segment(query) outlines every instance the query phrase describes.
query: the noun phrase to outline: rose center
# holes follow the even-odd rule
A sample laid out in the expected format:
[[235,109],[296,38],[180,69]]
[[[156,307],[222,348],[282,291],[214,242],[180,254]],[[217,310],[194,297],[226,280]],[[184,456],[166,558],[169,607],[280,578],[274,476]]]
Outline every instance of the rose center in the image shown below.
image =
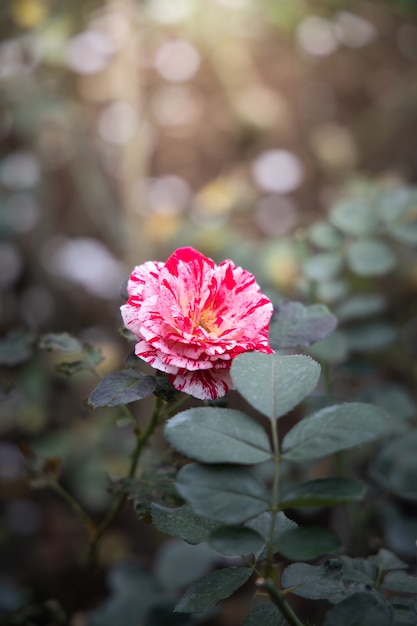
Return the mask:
[[203,328],[207,332],[216,332],[216,317],[215,313],[211,310],[205,310],[200,313],[197,323],[196,327]]

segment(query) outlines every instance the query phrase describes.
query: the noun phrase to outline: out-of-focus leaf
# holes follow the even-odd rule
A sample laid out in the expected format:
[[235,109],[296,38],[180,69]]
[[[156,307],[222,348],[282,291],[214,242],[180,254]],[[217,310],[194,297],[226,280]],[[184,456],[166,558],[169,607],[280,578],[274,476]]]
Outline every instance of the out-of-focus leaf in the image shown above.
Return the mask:
[[35,338],[33,334],[29,332],[18,330],[16,330],[11,332],[2,339],[0,341],[0,366],[9,367],[16,366],[28,360],[32,355],[32,348]]
[[417,501],[417,431],[412,431],[404,434],[388,442],[379,452],[373,461],[372,466],[372,474],[379,484],[399,496],[408,500]]
[[261,605],[260,605],[253,609],[246,618],[242,626],[283,626],[284,622],[284,618],[272,603],[266,603]]
[[308,350],[312,357],[324,363],[333,363],[340,362],[346,359],[348,355],[348,342],[345,333],[336,330],[327,337],[309,347]]
[[360,240],[352,243],[347,251],[347,261],[350,268],[354,273],[363,276],[378,276],[386,274],[394,268],[397,262],[396,256],[388,245],[376,240]]
[[335,313],[340,321],[347,321],[365,318],[381,312],[386,308],[386,298],[383,294],[373,293],[375,294],[366,293],[358,295],[352,296],[341,303],[336,309]]
[[348,235],[359,236],[365,236],[373,234],[378,229],[378,219],[376,213],[370,203],[358,198],[344,200],[336,204],[332,209],[330,213],[330,220],[335,226]]
[[390,604],[380,595],[375,592],[357,592],[336,605],[327,616],[323,626],[391,626],[393,618],[393,610]]
[[340,272],[343,266],[343,257],[337,253],[332,253],[322,253],[311,256],[303,265],[303,269],[305,274],[309,279],[317,281],[327,281],[335,278]]
[[270,323],[269,337],[271,347],[275,349],[281,349],[299,346],[306,346],[320,340],[333,331],[337,324],[337,319],[328,309],[325,305],[317,304],[306,306],[299,302],[285,302],[277,306]]
[[218,558],[218,554],[204,542],[197,545],[192,545],[179,539],[170,539],[162,544],[158,551],[155,559],[154,570],[156,579],[168,590],[179,590],[183,589],[206,574]]
[[328,221],[321,220],[312,224],[308,232],[308,239],[317,247],[327,250],[336,250],[340,249],[343,239],[340,233]]
[[77,353],[82,352],[83,344],[75,337],[66,332],[60,333],[47,333],[40,338],[39,344],[39,348],[46,350],[56,350],[67,353]]
[[387,323],[378,322],[363,324],[344,330],[347,340],[349,349],[355,352],[362,353],[378,351],[386,348],[396,341],[397,337],[397,331],[395,327]]
[[187,590],[175,607],[175,611],[189,613],[201,613],[207,611],[221,600],[230,596],[246,582],[250,577],[252,573],[252,569],[240,567],[226,568],[213,572],[200,581],[192,585]]
[[155,388],[155,380],[152,376],[148,376],[139,371],[131,369],[127,369],[112,373],[104,377],[93,391],[88,400],[89,404],[94,407],[101,407],[106,406],[113,407],[122,405],[142,399],[152,394]]

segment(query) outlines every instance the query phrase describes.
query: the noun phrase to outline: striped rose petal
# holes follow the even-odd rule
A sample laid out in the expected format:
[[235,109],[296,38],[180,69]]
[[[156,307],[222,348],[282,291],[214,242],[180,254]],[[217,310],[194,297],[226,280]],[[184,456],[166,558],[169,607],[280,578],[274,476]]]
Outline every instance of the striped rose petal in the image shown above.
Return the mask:
[[128,283],[128,301],[120,308],[125,326],[138,338],[135,350],[136,354],[156,369],[167,372],[174,387],[200,399],[214,399],[222,396],[233,387],[229,372],[232,361],[237,355],[248,351],[273,352],[268,343],[268,328],[273,309],[271,301],[262,294],[252,274],[226,260],[218,266],[210,259],[190,247],[177,249],[165,263],[149,262],[134,268]]

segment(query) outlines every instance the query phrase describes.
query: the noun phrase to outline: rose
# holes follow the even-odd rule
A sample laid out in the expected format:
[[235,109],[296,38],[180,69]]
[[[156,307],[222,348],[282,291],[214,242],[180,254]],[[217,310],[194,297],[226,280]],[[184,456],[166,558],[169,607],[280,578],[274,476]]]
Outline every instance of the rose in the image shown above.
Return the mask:
[[138,339],[135,348],[135,354],[157,369],[167,373],[174,387],[195,397],[203,399],[214,399],[223,395],[233,386],[230,375],[230,366],[235,356],[248,351],[273,352],[268,343],[268,328],[273,309],[271,301],[262,294],[252,274],[227,259],[217,266],[213,261],[192,248],[180,248],[170,256],[165,264],[151,261],[135,267],[128,281],[128,300],[121,308],[124,324]]

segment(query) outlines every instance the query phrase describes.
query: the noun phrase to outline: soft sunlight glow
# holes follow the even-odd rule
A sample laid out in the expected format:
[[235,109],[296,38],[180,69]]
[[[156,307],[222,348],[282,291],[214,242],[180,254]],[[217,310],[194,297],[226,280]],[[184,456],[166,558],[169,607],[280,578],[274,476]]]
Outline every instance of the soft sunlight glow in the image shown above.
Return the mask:
[[260,199],[257,204],[254,216],[254,221],[257,227],[265,234],[271,236],[283,235],[291,230],[297,225],[298,219],[297,210],[293,201],[287,198],[277,195],[269,195]]
[[152,0],[146,7],[146,9],[151,18],[160,23],[165,24],[172,24],[184,21],[189,17],[194,7],[194,0]]
[[69,239],[62,238],[58,240],[54,240],[48,245],[43,258],[44,265],[49,272],[59,278],[65,279],[81,286],[94,295],[106,299],[117,298],[120,294],[120,287],[126,275],[125,269],[122,263],[116,259],[102,243],[94,239],[86,237],[85,238]]
[[191,189],[185,180],[179,177],[171,175],[167,175],[159,178],[150,178],[148,184],[148,200],[151,211],[164,215],[171,215],[181,213],[184,211],[191,198]]
[[302,167],[299,159],[291,152],[284,150],[270,150],[261,154],[254,162],[252,166],[252,171],[255,181],[260,188],[266,191],[284,194],[291,192],[298,188],[302,181],[303,176]]
[[199,118],[201,114],[201,105],[200,101],[196,96],[195,90],[181,86],[163,86],[154,92],[151,102],[152,112],[156,122],[163,126],[182,126],[194,124]]
[[16,246],[8,242],[2,242],[0,245],[0,266],[1,270],[0,275],[0,289],[4,290],[14,284],[19,277],[23,268],[23,262],[21,254]]
[[107,66],[114,49],[111,41],[103,32],[99,32],[95,30],[87,30],[75,36],[68,40],[66,51],[66,61],[69,68],[77,73],[85,75],[93,74],[101,71]]
[[130,141],[136,134],[138,127],[138,115],[132,106],[128,102],[119,101],[107,105],[102,111],[98,120],[98,127],[100,135],[107,141],[117,144],[124,144]]
[[5,214],[8,223],[13,230],[18,233],[26,233],[31,231],[38,222],[40,215],[40,208],[32,195],[25,193],[17,193],[9,196],[4,203]]
[[373,41],[377,35],[377,31],[374,25],[369,21],[353,13],[342,11],[337,14],[334,20],[337,37],[341,43],[347,46],[355,48],[363,47]]
[[159,74],[168,81],[176,83],[184,82],[192,78],[197,71],[200,65],[200,55],[194,46],[186,40],[178,39],[164,42],[157,50],[154,63]]
[[308,16],[302,20],[298,26],[296,36],[297,42],[301,49],[307,53],[314,56],[326,56],[332,54],[338,48],[338,42],[335,33],[334,25],[328,20],[324,18],[316,16]]
[[26,151],[17,151],[10,153],[5,157],[0,166],[0,183],[8,189],[17,191],[29,189],[38,183],[41,173],[39,163],[35,156],[31,153]]

